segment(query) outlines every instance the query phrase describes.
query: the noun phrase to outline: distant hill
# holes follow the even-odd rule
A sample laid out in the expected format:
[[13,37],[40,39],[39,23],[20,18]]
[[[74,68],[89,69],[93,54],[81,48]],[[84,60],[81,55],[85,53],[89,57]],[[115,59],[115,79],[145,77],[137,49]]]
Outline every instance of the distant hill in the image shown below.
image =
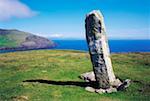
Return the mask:
[[31,34],[31,33],[21,31],[14,29],[10,30],[4,29],[0,29],[0,50],[5,50],[9,49],[16,50],[21,50],[36,49],[50,48],[55,47],[55,43],[52,41],[43,37]]

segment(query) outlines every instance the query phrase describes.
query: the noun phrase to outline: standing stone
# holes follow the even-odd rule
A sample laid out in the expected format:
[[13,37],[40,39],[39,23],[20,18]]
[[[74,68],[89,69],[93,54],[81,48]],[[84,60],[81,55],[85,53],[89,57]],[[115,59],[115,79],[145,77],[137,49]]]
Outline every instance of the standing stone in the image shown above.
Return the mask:
[[87,14],[85,22],[86,33],[86,37],[89,49],[89,54],[90,52],[91,59],[93,66],[93,70],[95,75],[96,83],[96,88],[100,88],[105,89],[110,88],[111,85],[116,79],[113,71],[111,62],[109,49],[107,40],[106,35],[106,30],[103,17],[99,10],[98,12],[95,10]]

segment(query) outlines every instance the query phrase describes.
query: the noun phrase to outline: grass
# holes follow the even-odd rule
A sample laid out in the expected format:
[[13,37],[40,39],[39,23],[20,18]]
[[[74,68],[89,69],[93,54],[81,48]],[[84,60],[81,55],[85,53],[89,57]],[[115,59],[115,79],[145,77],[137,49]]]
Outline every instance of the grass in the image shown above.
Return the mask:
[[[130,79],[133,81],[130,87],[124,91],[120,91],[116,93],[99,95],[99,94],[87,92],[84,88],[79,85],[66,85],[70,82],[79,83],[79,84],[85,82],[77,77],[81,74],[92,70],[92,67],[88,53],[78,51],[56,50],[35,50],[37,51],[14,52],[12,53],[0,54],[0,101],[10,101],[14,100],[25,101],[27,100],[32,101],[149,101],[150,99],[150,74],[149,76],[150,70],[150,53],[128,53],[112,54],[112,61],[114,69],[115,75],[121,79]],[[25,80],[38,80],[39,78],[44,83],[34,82],[22,82]]]
[[8,47],[13,48],[11,47],[16,47],[20,46],[21,43],[25,41],[25,38],[30,34],[28,33],[27,33],[19,31],[9,31],[8,34],[2,35],[4,34],[0,35],[0,47]]
[[2,35],[4,36],[0,35],[0,47],[15,47],[16,46],[16,42],[12,40],[9,39],[11,38],[9,38],[5,35],[6,36]]

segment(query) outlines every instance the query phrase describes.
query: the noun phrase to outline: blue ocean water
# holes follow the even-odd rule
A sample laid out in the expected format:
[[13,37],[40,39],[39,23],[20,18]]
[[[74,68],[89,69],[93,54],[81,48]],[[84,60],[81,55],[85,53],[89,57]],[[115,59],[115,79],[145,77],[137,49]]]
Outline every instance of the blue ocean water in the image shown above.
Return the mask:
[[[109,40],[108,43],[109,41],[110,52],[150,52],[150,40]],[[54,42],[58,44],[59,45],[55,48],[53,49],[66,49],[79,50],[88,51],[88,49],[87,45],[86,40],[53,40]]]
[[[109,41],[110,52],[150,52],[150,40],[109,40],[108,43]],[[87,45],[86,40],[52,40],[58,45],[54,48],[52,49],[59,49],[68,50],[66,49],[73,50],[77,50],[88,51],[88,49]],[[0,53],[15,52],[15,50],[0,50]]]

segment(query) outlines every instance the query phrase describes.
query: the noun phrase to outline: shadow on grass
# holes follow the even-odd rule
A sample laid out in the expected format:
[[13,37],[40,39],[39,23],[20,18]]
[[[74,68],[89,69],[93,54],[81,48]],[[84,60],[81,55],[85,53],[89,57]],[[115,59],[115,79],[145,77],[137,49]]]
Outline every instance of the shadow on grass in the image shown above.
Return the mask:
[[86,82],[72,81],[59,81],[49,80],[38,79],[34,80],[26,80],[22,82],[36,82],[45,84],[58,85],[66,86],[66,85],[70,86],[74,86],[85,87],[90,86],[91,87],[95,87],[96,83],[97,82]]

